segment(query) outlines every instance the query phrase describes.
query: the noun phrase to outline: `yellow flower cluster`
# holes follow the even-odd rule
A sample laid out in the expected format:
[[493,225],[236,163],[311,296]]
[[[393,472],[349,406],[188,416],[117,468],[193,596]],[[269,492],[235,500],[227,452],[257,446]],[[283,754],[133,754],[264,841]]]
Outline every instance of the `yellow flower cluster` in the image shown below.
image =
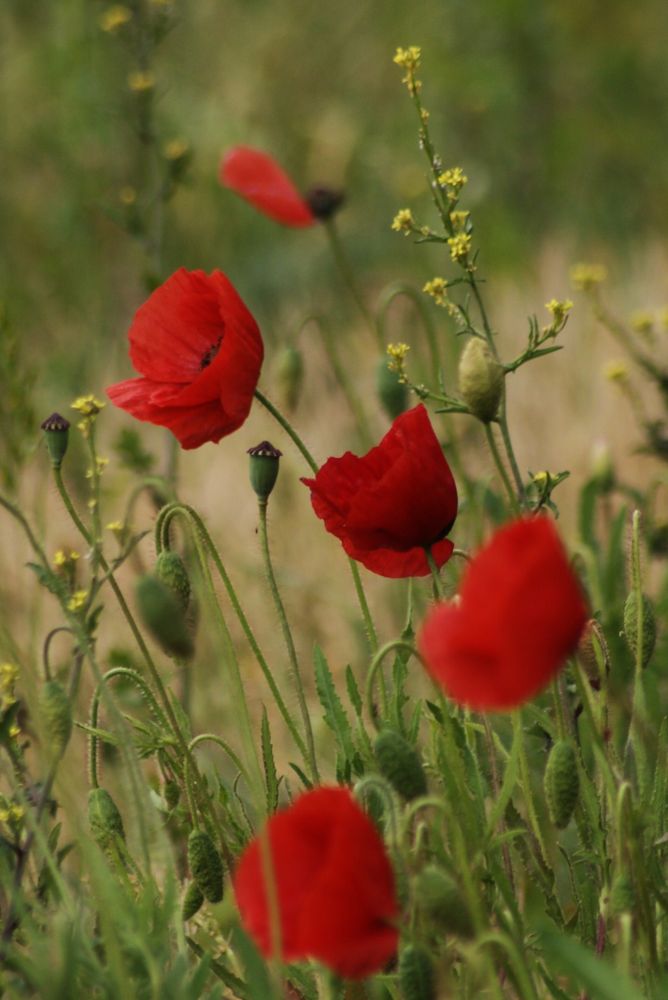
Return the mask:
[[650,312],[643,310],[633,314],[630,320],[632,328],[637,332],[643,334],[648,334],[652,333],[654,326],[654,317]]
[[448,189],[449,196],[455,198],[468,181],[468,177],[464,173],[461,167],[456,166],[441,173],[438,178],[438,184],[442,187]]
[[390,359],[388,366],[389,370],[397,373],[399,377],[399,382],[406,382],[407,378],[405,372],[405,362],[406,356],[410,349],[410,346],[402,342],[387,344],[387,353]]
[[190,151],[190,146],[185,140],[178,138],[168,141],[163,147],[163,154],[165,158],[170,161],[177,161],[183,159]]
[[622,361],[617,360],[608,362],[604,370],[605,377],[611,381],[622,382],[626,381],[628,377],[628,369],[626,364]]
[[467,221],[470,214],[469,210],[455,210],[450,213],[450,220],[454,228],[458,230],[463,229]]
[[25,813],[24,807],[15,804],[11,804],[0,807],[0,822],[7,823],[16,823],[22,819]]
[[434,299],[435,303],[440,306],[445,306],[447,298],[447,283],[445,279],[437,276],[424,284],[423,291]]
[[471,243],[472,239],[470,235],[465,233],[459,233],[454,236],[449,238],[447,242],[450,249],[451,260],[460,262],[465,261],[471,248]]
[[420,67],[421,49],[417,46],[410,46],[405,49],[399,47],[396,51],[393,61],[405,70],[405,74],[402,79],[402,83],[406,84],[409,91],[412,95],[416,94],[421,88],[421,82],[415,78],[415,72]]
[[606,280],[607,276],[607,270],[603,265],[597,264],[591,264],[580,262],[571,269],[570,275],[573,286],[576,290],[585,291],[589,291]]
[[570,300],[557,300],[553,298],[549,302],[545,304],[545,308],[552,314],[553,320],[553,327],[562,326],[567,315],[573,307],[573,302]]
[[65,551],[64,549],[58,549],[54,555],[54,566],[57,568],[63,568],[76,561],[80,558],[80,554],[74,550]]
[[5,662],[0,665],[0,711],[5,712],[17,701],[14,692],[15,684],[18,674],[18,669],[13,663]]
[[80,589],[75,591],[67,602],[67,610],[73,613],[80,611],[86,604],[88,597],[88,591],[84,589]]
[[132,18],[132,12],[128,7],[119,4],[108,7],[100,16],[99,23],[102,30],[108,33],[114,33],[127,24]]
[[402,232],[407,235],[414,231],[416,228],[415,220],[410,209],[405,208],[398,211],[391,225],[391,230],[398,232]]
[[105,407],[105,403],[97,399],[91,394],[85,396],[79,397],[71,404],[71,408],[79,412],[85,417],[91,417],[95,416]]
[[96,456],[95,463],[96,463],[95,470],[91,468],[87,468],[85,475],[87,479],[92,479],[94,475],[100,476],[109,463],[110,459]]
[[128,85],[130,90],[136,93],[145,93],[151,90],[155,87],[156,81],[154,74],[149,71],[144,71],[138,70],[130,73],[127,79]]

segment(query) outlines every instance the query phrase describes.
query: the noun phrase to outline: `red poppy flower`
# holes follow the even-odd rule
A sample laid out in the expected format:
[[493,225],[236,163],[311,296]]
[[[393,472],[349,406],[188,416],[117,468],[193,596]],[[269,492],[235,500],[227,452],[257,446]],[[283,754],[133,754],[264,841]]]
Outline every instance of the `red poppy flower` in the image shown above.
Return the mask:
[[[289,807],[271,817],[267,825],[280,915],[281,955],[285,961],[315,958],[346,978],[363,978],[379,970],[394,956],[399,935],[395,926],[398,914],[393,871],[379,833],[345,787],[321,787],[303,794]],[[263,863],[258,837],[244,850],[233,878],[234,888],[243,924],[264,955],[270,957],[272,949]]]
[[217,270],[210,274],[180,269],[155,291],[136,313],[129,332],[131,361],[142,377],[124,381],[108,387],[107,393],[113,403],[141,420],[169,428],[186,450],[209,441],[216,442],[239,427],[248,415],[263,359],[263,344],[257,324],[226,276]]
[[305,227],[315,224],[316,218],[306,201],[299,193],[289,178],[274,160],[263,152],[244,146],[236,146],[224,156],[219,169],[219,179],[222,185],[238,194],[267,216],[278,222],[290,227]]
[[584,597],[553,523],[544,516],[520,519],[502,527],[471,561],[462,579],[459,603],[436,604],[424,623],[417,643],[429,672],[453,700],[479,710],[501,710],[515,707],[536,695],[550,681],[575,648],[589,616]]
[[457,512],[457,492],[454,480],[424,406],[420,405],[398,416],[380,444],[361,458],[347,451],[342,457],[328,459],[313,479],[301,479],[310,488],[313,509],[328,531],[340,539],[346,552],[375,573],[392,578],[427,575],[430,571],[425,549],[430,546],[433,559],[438,567],[445,563],[453,551],[453,543],[445,538],[453,525]]

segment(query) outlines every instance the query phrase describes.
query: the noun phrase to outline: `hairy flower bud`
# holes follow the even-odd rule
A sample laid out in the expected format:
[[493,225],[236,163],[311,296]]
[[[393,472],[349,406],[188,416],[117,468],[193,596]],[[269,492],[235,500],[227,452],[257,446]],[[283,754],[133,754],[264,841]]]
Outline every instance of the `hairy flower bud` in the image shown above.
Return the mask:
[[395,730],[385,729],[377,737],[374,747],[374,753],[380,772],[403,798],[409,800],[426,794],[427,789],[426,779],[420,756],[409,742]]
[[193,830],[189,836],[187,849],[189,866],[193,878],[206,900],[215,903],[223,899],[223,868],[220,855],[212,839],[204,830]]
[[189,885],[184,896],[181,913],[182,919],[185,922],[191,919],[200,909],[204,901],[204,896],[197,882],[193,880]]
[[549,755],[544,777],[544,789],[551,819],[557,828],[562,829],[567,826],[577,803],[579,791],[579,777],[576,753],[571,743],[564,740],[559,740],[554,745]]
[[430,920],[448,933],[463,938],[471,938],[474,933],[473,923],[467,905],[455,880],[448,874],[434,865],[428,865],[417,876],[415,884],[415,897],[420,908]]
[[88,799],[88,815],[89,823],[93,837],[98,845],[104,850],[110,849],[117,838],[125,842],[125,835],[122,818],[118,809],[111,796],[103,787],[91,789]]
[[494,358],[488,346],[480,337],[474,336],[469,339],[459,361],[458,378],[460,392],[471,413],[484,423],[489,423],[496,417],[503,393],[504,381],[504,369]]
[[406,383],[401,381],[399,373],[395,370],[390,368],[386,359],[381,359],[378,365],[376,373],[376,389],[379,400],[386,414],[393,420],[406,410],[408,402],[408,389]]
[[69,741],[72,727],[72,714],[70,701],[62,685],[56,681],[51,680],[46,682],[39,693],[38,704],[39,713],[44,731],[46,751],[52,759],[56,760],[61,757]]
[[68,444],[70,424],[68,420],[59,414],[55,412],[41,423],[41,427],[45,434],[45,440],[50,457],[52,465],[55,469],[59,469],[67,450]]
[[399,958],[398,972],[401,995],[405,1000],[436,1000],[437,995],[434,968],[432,960],[429,954],[424,948],[409,944],[402,951]]
[[139,580],[136,587],[137,604],[142,621],[168,654],[181,658],[189,658],[194,652],[193,641],[185,620],[182,605],[179,599],[168,586],[154,575],[146,575]]
[[[642,666],[646,667],[653,653],[656,641],[656,621],[652,602],[646,594],[642,594],[641,598],[642,614]],[[624,635],[632,655],[636,657],[639,642],[638,625],[638,618],[639,604],[637,592],[633,590],[628,596],[625,603],[623,619],[624,625]]]
[[154,572],[157,577],[174,593],[181,605],[184,612],[187,608],[189,603],[191,590],[190,580],[184,562],[178,553],[165,549],[159,555],[156,561]]
[[274,487],[278,475],[280,458],[282,453],[267,441],[264,441],[247,451],[250,457],[250,479],[252,487],[261,502],[266,502]]

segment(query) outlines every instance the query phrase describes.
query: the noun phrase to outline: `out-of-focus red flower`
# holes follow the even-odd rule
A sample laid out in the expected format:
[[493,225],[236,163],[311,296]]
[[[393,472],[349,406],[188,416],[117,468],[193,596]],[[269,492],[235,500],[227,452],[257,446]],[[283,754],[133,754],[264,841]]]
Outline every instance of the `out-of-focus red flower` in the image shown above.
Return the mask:
[[244,146],[236,146],[222,158],[219,171],[219,179],[222,185],[238,194],[267,216],[284,225],[294,227],[312,226],[317,220],[310,207],[278,164],[266,153]]
[[[393,871],[379,832],[345,787],[322,787],[303,794],[289,807],[270,818],[267,825],[280,916],[281,956],[286,962],[314,957],[345,978],[363,978],[381,969],[395,954],[398,938],[396,926],[398,911]],[[265,956],[270,957],[272,949],[264,869],[259,841],[256,837],[242,855],[232,881],[244,926]]]
[[453,476],[432,427],[424,405],[420,405],[398,416],[381,442],[361,458],[347,451],[342,457],[328,459],[313,479],[301,479],[310,488],[313,508],[329,532],[339,538],[347,554],[377,574],[392,578],[427,575],[430,571],[425,549],[429,546],[435,563],[440,568],[453,552],[453,543],[446,539],[457,514],[457,491]]
[[532,698],[550,681],[576,647],[589,616],[584,597],[553,523],[544,516],[519,519],[499,529],[468,565],[460,587],[460,602],[436,604],[424,622],[418,640],[419,649],[431,675],[454,701],[482,711],[511,709]]
[[216,442],[239,427],[248,416],[263,360],[263,344],[257,324],[227,277],[218,270],[210,274],[180,269],[158,288],[138,310],[129,331],[131,361],[142,377],[117,383],[106,390],[113,403],[141,420],[169,428],[185,449],[192,449],[206,442]]

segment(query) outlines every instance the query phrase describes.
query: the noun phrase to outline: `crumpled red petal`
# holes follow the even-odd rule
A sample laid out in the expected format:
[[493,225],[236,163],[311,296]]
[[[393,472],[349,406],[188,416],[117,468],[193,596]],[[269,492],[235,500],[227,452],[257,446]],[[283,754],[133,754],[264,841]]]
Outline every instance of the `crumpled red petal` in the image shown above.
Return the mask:
[[314,225],[316,220],[311,210],[292,182],[276,162],[265,153],[245,146],[237,146],[230,150],[222,159],[219,171],[219,179],[222,185],[230,189],[245,199],[261,212],[277,222],[293,227],[304,227]]

